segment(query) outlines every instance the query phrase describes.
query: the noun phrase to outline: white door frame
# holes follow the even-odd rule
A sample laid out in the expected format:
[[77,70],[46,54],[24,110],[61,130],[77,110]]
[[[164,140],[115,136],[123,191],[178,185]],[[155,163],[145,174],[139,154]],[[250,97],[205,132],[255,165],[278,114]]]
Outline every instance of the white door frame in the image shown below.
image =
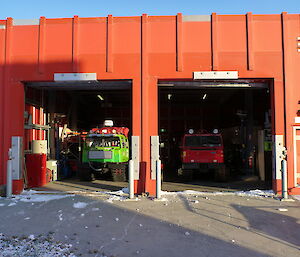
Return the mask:
[[297,187],[298,186],[297,181],[298,170],[297,169],[297,140],[300,140],[300,135],[297,136],[297,130],[300,130],[300,126],[293,126],[293,141],[294,147],[293,145],[294,154],[293,152],[294,160],[294,187]]

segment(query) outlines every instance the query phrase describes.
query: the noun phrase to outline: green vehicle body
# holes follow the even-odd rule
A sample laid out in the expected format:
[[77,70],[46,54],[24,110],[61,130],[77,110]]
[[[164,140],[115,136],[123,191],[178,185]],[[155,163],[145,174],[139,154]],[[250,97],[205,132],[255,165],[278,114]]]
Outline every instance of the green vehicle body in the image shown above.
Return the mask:
[[92,133],[87,135],[83,143],[82,148],[82,167],[79,175],[81,180],[92,180],[96,176],[110,176],[113,181],[126,181],[126,172],[128,164],[129,158],[129,143],[128,139],[125,135],[121,134],[108,134]]
[[[129,144],[128,139],[125,135],[119,134],[88,134],[83,145],[82,158],[83,163],[95,162],[100,163],[127,163],[129,160]],[[89,143],[92,142],[92,144]]]

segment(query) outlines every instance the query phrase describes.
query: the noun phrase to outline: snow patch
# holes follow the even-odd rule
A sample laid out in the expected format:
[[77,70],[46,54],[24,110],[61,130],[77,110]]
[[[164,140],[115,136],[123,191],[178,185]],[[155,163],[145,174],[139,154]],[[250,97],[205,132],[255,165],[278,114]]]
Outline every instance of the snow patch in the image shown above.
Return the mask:
[[28,238],[32,240],[36,239],[35,238],[35,236],[33,235],[29,235]]
[[112,203],[114,202],[112,201],[126,201],[124,200],[128,199],[128,197],[115,195],[111,197],[106,200],[107,202]]
[[87,204],[88,203],[82,202],[76,202],[78,203],[74,203],[73,206],[75,208],[86,208]]
[[279,208],[278,211],[285,212],[287,212],[289,210],[285,208]]
[[292,197],[296,200],[300,201],[300,195],[295,195]]
[[32,202],[30,203],[39,202],[45,202],[53,200],[57,200],[72,196],[73,195],[67,194],[61,194],[61,192],[39,191],[33,190],[29,190],[27,191],[23,191],[22,194],[12,196],[15,197],[11,200],[15,201],[8,206],[12,206],[19,202]]
[[[274,190],[261,190],[257,189],[255,190],[246,191],[226,192],[205,192],[190,190],[181,191],[177,192],[172,192],[162,191],[162,195],[167,196],[189,195],[193,195],[197,196],[201,195],[206,196],[234,196],[234,195],[238,196],[257,197],[274,197],[275,195],[273,191]],[[207,197],[205,197],[205,199],[210,199]]]
[[234,193],[235,195],[242,196],[259,197],[274,197],[275,195],[273,190],[263,190],[255,189],[257,190],[243,191],[239,191]]
[[22,202],[45,202],[49,201],[62,199],[71,196],[69,195],[32,195],[29,197],[20,197],[19,201],[20,200]]

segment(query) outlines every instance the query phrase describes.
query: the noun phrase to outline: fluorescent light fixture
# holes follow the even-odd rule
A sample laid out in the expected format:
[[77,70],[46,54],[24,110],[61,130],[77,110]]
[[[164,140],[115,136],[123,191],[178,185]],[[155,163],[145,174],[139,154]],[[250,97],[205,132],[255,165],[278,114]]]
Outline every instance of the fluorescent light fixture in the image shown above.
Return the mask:
[[98,98],[102,101],[104,101],[104,99],[101,95],[97,95]]
[[247,87],[251,87],[251,85],[249,84],[233,83],[231,84],[208,84],[203,86],[208,87],[225,87],[240,88]]
[[202,99],[204,99],[202,100],[206,99],[207,95],[208,94],[204,94]]
[[158,86],[174,87],[173,86],[175,85],[173,84],[169,83],[171,84],[167,83],[159,83]]

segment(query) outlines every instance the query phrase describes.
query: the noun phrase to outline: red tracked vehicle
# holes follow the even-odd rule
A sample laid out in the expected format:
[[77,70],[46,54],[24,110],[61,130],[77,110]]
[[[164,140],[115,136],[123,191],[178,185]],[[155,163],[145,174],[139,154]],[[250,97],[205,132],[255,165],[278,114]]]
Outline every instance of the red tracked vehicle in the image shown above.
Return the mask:
[[194,174],[199,173],[203,173],[214,172],[215,179],[220,180],[226,180],[225,168],[224,161],[224,148],[222,136],[217,130],[214,130],[215,133],[209,133],[205,131],[201,131],[196,133],[195,134],[193,129],[190,129],[188,133],[183,136],[181,150],[181,156],[182,166],[180,170],[179,168],[178,174],[186,179],[191,179]]

